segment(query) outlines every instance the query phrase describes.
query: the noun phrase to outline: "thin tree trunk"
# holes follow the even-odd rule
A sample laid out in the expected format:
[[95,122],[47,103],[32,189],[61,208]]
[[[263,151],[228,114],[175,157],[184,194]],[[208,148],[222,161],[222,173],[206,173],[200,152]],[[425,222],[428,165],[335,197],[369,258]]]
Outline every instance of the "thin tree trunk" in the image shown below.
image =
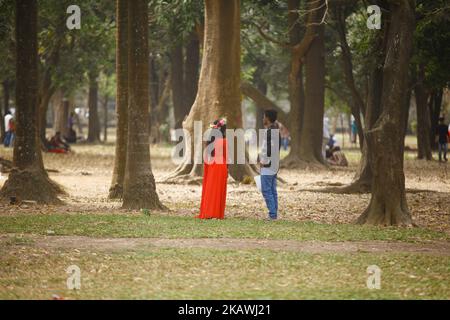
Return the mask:
[[69,105],[69,101],[67,97],[65,96],[64,91],[60,90],[59,102],[57,108],[55,123],[55,131],[61,133],[61,137],[67,135],[68,131],[68,127]]
[[342,52],[341,54],[343,69],[344,70],[345,82],[352,96],[351,103],[350,105],[352,114],[354,116],[358,134],[360,146],[361,150],[363,148],[364,142],[363,144],[364,138],[363,129],[361,118],[361,112],[364,116],[365,112],[365,105],[361,95],[357,87],[356,86],[353,74],[353,65],[352,58],[349,45],[347,41],[346,34],[345,17],[343,17],[342,12],[340,7],[338,7],[334,10],[337,20],[337,27],[341,45]]
[[146,0],[128,1],[128,67],[129,71],[128,76],[128,131],[127,154],[125,173],[123,196],[123,208],[132,209],[162,209],[163,207],[159,200],[156,190],[155,181],[151,168],[150,157],[149,134],[149,122],[147,118],[149,107],[149,86],[148,13]]
[[430,141],[430,132],[431,128],[430,117],[430,111],[429,107],[427,103],[428,97],[424,84],[425,73],[424,66],[421,64],[418,71],[417,78],[417,82],[414,89],[415,97],[416,101],[417,117],[417,131],[418,153],[418,159],[432,160],[432,153]]
[[186,106],[184,95],[184,83],[183,78],[184,72],[183,53],[183,49],[181,44],[177,44],[173,49],[171,53],[171,70],[172,100],[174,109],[175,121],[175,128],[182,128],[182,123],[185,117],[189,112]]
[[107,140],[108,121],[108,108],[109,96],[106,94],[104,97],[103,105],[104,115],[103,122],[104,124],[103,129],[104,127],[103,140],[105,143]]
[[404,157],[404,146],[405,104],[408,87],[408,70],[412,49],[415,15],[415,0],[403,0],[395,3],[390,3],[389,8],[391,22],[388,28],[388,40],[383,72],[383,89],[381,100],[382,112],[373,129],[367,131],[366,136],[367,143],[373,150],[370,161],[373,174],[372,189],[372,196],[368,207],[356,221],[361,224],[386,225],[411,225],[412,221],[406,201],[405,182],[403,165]]
[[38,52],[37,29],[38,5],[36,0],[16,0],[16,94],[17,120],[16,139],[14,144],[13,159],[14,168],[0,191],[1,197],[14,203],[24,200],[32,200],[41,203],[58,203],[57,193],[62,191],[56,184],[50,181],[44,169],[39,145],[38,130]]
[[116,113],[117,120],[116,129],[116,139],[114,165],[111,186],[109,190],[109,198],[114,199],[121,198],[123,193],[123,186],[125,173],[127,149],[128,129],[128,120],[127,116],[128,112],[128,37],[128,0],[116,0],[116,19],[117,23],[116,36]]
[[435,138],[439,120],[439,117],[441,112],[443,92],[443,88],[440,88],[440,89],[432,91],[430,96],[429,103],[429,110],[431,110],[431,123],[430,142],[433,150],[437,150],[437,143]]
[[88,128],[88,136],[87,141],[93,143],[100,141],[100,126],[98,112],[98,85],[97,78],[98,74],[95,72],[89,72],[89,84],[88,107],[89,111]]

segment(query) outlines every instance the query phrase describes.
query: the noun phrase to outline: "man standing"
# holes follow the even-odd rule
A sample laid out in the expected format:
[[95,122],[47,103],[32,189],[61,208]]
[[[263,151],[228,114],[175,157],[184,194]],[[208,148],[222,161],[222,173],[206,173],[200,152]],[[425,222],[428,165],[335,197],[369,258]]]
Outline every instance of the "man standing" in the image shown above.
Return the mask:
[[279,167],[280,149],[280,144],[281,140],[279,127],[277,121],[277,112],[274,110],[266,110],[264,113],[263,124],[265,128],[262,141],[261,152],[259,156],[260,171],[261,177],[261,190],[267,207],[269,211],[268,221],[276,220],[278,217],[278,206],[277,183],[277,175]]
[[449,137],[449,135],[448,126],[444,124],[444,117],[440,117],[439,120],[439,124],[437,130],[437,134],[439,153],[439,162],[442,162],[442,155],[443,153],[443,158],[446,163],[448,161],[447,156]]
[[9,109],[5,113],[4,121],[5,123],[5,134],[4,145],[5,147],[9,147],[13,145],[12,144],[14,139],[14,122],[13,117]]

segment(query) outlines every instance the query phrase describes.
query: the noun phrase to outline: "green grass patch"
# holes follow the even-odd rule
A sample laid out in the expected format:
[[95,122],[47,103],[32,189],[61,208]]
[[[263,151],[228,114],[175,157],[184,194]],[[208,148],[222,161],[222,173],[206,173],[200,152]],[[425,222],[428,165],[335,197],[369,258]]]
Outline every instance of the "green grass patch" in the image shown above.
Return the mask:
[[256,219],[246,219],[230,218],[223,220],[200,220],[189,217],[159,215],[153,213],[148,215],[140,214],[129,215],[121,214],[76,214],[26,215],[0,216],[0,233],[30,233],[48,235],[74,235],[96,237],[133,237],[192,238],[242,238],[265,239],[292,240],[304,241],[308,240],[329,241],[353,241],[376,240],[416,242],[431,240],[448,240],[450,236],[446,234],[419,228],[402,228],[361,226],[349,224],[324,224],[313,222],[299,222],[282,220],[274,222],[269,222]]
[[[134,252],[127,251],[112,253],[68,250],[48,251],[31,247],[13,248],[0,248],[0,299],[51,299],[53,294],[73,299],[446,299],[450,298],[450,258],[421,255],[391,254],[387,255],[362,253],[354,254],[311,254],[262,250],[237,251],[204,249],[150,249]],[[66,286],[66,268],[74,264],[81,268],[81,289],[77,291],[68,290]],[[367,269],[368,265],[377,265],[381,270],[381,289],[367,289]]]

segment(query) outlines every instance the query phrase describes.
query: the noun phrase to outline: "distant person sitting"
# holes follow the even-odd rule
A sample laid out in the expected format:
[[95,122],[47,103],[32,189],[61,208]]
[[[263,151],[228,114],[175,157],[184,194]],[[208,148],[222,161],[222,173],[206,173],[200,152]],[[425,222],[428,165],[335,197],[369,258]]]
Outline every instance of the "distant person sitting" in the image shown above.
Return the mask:
[[48,146],[48,152],[57,153],[68,153],[70,150],[70,146],[62,140],[61,135],[62,134],[58,131],[50,140]]
[[448,127],[444,122],[444,117],[440,117],[439,119],[439,123],[436,134],[438,142],[439,156],[439,162],[442,162],[442,155],[445,162],[449,161],[448,160],[447,157],[448,145],[450,138],[449,134]]
[[327,151],[327,160],[331,165],[342,166],[348,166],[348,162],[346,158],[344,153],[341,150],[339,146],[334,146],[334,147]]

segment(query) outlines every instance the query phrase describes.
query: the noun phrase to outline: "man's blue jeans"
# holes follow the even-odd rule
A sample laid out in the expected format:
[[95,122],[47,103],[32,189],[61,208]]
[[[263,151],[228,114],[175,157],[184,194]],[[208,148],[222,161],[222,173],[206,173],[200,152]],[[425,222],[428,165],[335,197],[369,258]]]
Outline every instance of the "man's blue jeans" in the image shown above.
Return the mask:
[[267,207],[269,211],[269,216],[272,220],[277,218],[278,206],[277,183],[277,174],[261,174],[261,190],[266,203]]
[[4,144],[5,147],[10,147],[13,141],[13,132],[9,131],[7,131],[5,135]]

